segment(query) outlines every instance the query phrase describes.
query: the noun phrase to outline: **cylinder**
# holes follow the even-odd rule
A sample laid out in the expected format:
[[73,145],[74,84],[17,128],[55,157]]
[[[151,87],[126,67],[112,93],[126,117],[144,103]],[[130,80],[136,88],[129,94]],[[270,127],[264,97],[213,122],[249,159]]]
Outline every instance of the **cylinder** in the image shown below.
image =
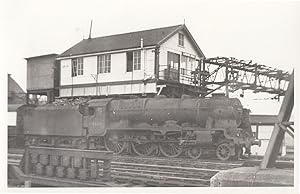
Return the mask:
[[88,177],[88,169],[84,169],[82,168],[78,170],[78,174],[79,172],[78,177],[80,180],[86,180]]
[[74,157],[74,167],[78,168],[82,167],[82,158],[80,157]]
[[73,179],[76,178],[76,169],[74,168],[67,168],[67,178]]
[[59,164],[59,156],[55,155],[51,155],[50,158],[50,164],[53,166],[58,166]]
[[56,167],[56,176],[61,178],[65,176],[65,168],[61,166],[57,166],[59,167]]
[[40,163],[43,165],[48,165],[49,161],[49,156],[44,154],[41,154],[40,157]]
[[98,172],[99,174],[98,169],[99,168],[97,163],[95,159],[94,161],[90,163],[90,168],[91,176],[90,174],[91,178],[97,178],[98,176]]
[[36,153],[32,153],[31,155],[30,153],[31,159],[31,163],[35,164],[38,163],[39,157],[40,156]]
[[69,167],[71,162],[70,159],[70,157],[68,156],[62,156],[62,166],[65,167]]
[[52,177],[54,174],[54,166],[49,166],[51,165],[47,166],[46,167],[46,176]]
[[44,172],[44,167],[41,163],[37,163],[36,166],[36,174],[38,175],[42,175]]

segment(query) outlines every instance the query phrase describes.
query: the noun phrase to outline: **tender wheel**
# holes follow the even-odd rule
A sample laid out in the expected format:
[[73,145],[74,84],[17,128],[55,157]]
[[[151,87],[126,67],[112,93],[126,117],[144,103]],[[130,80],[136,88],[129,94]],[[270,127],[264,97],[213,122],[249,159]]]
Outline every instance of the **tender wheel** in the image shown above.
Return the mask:
[[219,159],[224,161],[229,159],[230,158],[230,154],[231,148],[229,144],[227,143],[223,143],[219,144],[216,150],[216,154]]
[[152,140],[150,135],[139,135],[133,138],[134,140],[135,141],[131,142],[132,148],[135,153],[140,156],[147,156],[151,155],[156,148],[156,145],[150,141],[152,141]]
[[123,152],[128,146],[128,142],[124,141],[125,137],[124,135],[120,135],[115,133],[111,133],[107,134],[104,140],[104,144],[107,150],[112,151],[116,154],[119,154]]
[[202,153],[202,149],[198,146],[190,146],[189,148],[188,146],[187,152],[188,156],[193,159],[197,159],[201,157]]
[[162,154],[166,157],[174,158],[179,156],[183,151],[183,148],[178,144],[180,143],[178,139],[173,137],[169,137],[162,141],[166,141],[167,142],[163,142],[159,143],[159,149]]

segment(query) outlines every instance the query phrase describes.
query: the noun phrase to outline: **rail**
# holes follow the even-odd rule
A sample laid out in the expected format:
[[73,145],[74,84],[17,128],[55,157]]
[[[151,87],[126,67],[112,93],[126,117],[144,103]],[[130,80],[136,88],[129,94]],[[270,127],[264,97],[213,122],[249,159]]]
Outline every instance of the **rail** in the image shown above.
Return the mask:
[[[149,157],[128,156],[122,155],[115,155],[111,164],[111,172],[112,182],[98,182],[98,186],[159,186],[188,186],[193,187],[209,186],[209,182],[210,178],[220,171],[244,166],[257,166],[260,161],[258,160],[244,160],[225,162],[212,159],[205,159],[195,160],[184,158],[175,158]],[[87,186],[97,185],[97,181],[85,181],[81,180],[60,178],[59,180],[63,180],[64,182],[57,186],[65,185],[74,186],[80,186],[84,183]],[[16,160],[20,160],[23,154],[14,154],[13,152],[9,152],[9,163],[16,164]],[[289,161],[277,161],[275,165],[284,168],[292,168],[294,164]],[[103,174],[102,166],[103,162],[99,160],[99,175]],[[51,180],[51,177],[47,177],[39,176],[43,178],[43,180]],[[45,182],[46,185],[51,185],[45,181]],[[55,184],[53,181],[51,184]],[[38,176],[33,176],[37,178]]]

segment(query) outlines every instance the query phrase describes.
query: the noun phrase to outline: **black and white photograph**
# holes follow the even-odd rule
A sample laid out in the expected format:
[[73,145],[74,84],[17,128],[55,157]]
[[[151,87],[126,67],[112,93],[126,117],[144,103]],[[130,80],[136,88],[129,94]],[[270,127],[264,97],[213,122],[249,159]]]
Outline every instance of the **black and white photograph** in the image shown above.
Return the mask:
[[298,130],[299,110],[297,81],[300,46],[300,1],[200,1],[192,0],[182,1],[110,0],[73,1],[3,0],[0,5],[2,71],[1,78],[1,103],[4,108],[1,113],[1,192],[37,192],[80,193],[85,192],[108,193],[266,193],[299,193],[299,134]]

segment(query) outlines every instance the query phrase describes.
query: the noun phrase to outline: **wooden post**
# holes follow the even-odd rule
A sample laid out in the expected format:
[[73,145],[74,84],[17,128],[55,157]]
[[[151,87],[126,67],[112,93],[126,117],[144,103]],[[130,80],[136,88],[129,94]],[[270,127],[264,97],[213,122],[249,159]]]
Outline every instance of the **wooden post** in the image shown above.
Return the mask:
[[30,172],[30,159],[29,148],[28,145],[25,149],[25,151],[24,156],[25,158],[24,163],[25,161],[24,168],[24,172],[27,176]]
[[27,104],[29,104],[29,95],[27,90],[25,102]]
[[154,52],[155,57],[154,55],[155,59],[154,60],[154,68],[155,78],[158,79],[159,77],[159,48],[161,47],[157,46],[156,45]]
[[111,178],[111,160],[104,160],[103,163],[103,179],[106,180],[110,180]]
[[260,168],[264,169],[265,168],[270,168],[274,167],[274,164],[280,149],[284,137],[285,131],[285,130],[280,127],[281,122],[285,122],[289,121],[294,104],[294,71],[293,71],[290,77],[288,88],[286,92],[277,118],[278,118],[278,123],[275,124],[269,143],[264,157],[260,165]]
[[256,123],[256,134],[255,135],[256,139],[258,139],[259,127],[259,123]]
[[87,158],[82,158],[82,167],[83,169],[87,169]]
[[52,91],[47,91],[47,104],[49,104],[54,101],[51,99],[53,98]]

